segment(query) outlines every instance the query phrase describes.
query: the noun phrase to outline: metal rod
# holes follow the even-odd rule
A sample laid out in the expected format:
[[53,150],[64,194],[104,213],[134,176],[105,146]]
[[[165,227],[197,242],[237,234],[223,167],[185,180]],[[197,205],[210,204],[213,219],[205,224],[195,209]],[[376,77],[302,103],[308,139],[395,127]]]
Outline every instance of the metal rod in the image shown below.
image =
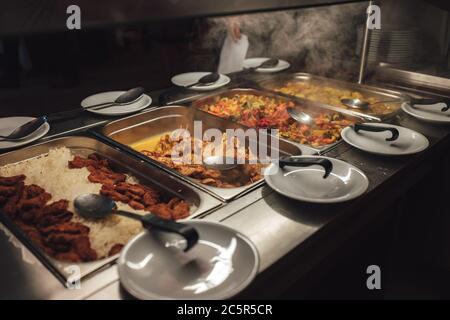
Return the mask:
[[[370,14],[369,9],[365,12],[367,13],[366,22],[364,28],[364,34],[362,48],[360,56],[360,66],[359,70],[358,83],[361,84],[363,83],[366,73],[367,60],[368,56],[369,48],[369,39],[370,35],[368,25]],[[369,7],[371,7],[373,3],[373,1],[369,1]]]

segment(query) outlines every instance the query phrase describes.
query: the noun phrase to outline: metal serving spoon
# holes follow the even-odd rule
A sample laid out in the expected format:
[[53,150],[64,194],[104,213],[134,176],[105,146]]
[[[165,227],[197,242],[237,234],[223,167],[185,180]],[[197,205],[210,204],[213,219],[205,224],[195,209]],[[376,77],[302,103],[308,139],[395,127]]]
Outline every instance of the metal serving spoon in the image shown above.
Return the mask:
[[13,132],[6,136],[2,136],[0,135],[1,140],[20,140],[25,138],[34,132],[42,126],[43,124],[47,122],[47,117],[45,116],[41,116],[26,123],[20,126],[13,131]]
[[152,214],[141,215],[134,213],[116,209],[117,207],[114,201],[104,196],[96,194],[85,194],[77,197],[74,201],[74,206],[78,214],[86,218],[95,219],[103,218],[111,214],[115,214],[141,221],[144,227],[152,227],[162,231],[176,233],[183,237],[186,241],[186,247],[183,251],[187,251],[190,249],[197,243],[199,236],[196,230],[192,227],[188,225],[160,218]]
[[[368,103],[367,101],[363,101],[359,99],[341,99],[341,102],[345,105],[351,108],[358,109],[365,109],[369,108],[369,106],[382,103],[388,103],[395,102],[399,103],[405,101],[397,99],[393,100],[378,101],[374,103]],[[441,109],[442,113],[450,109],[450,103],[445,101],[441,99],[431,98],[417,98],[409,97],[409,101],[412,106],[417,105],[430,105],[442,102],[444,102],[448,105]]]
[[237,159],[233,158],[234,157],[218,156],[209,156],[203,158],[203,166],[208,169],[213,169],[221,171],[225,171],[230,170],[237,167],[238,166]]
[[345,105],[351,108],[356,109],[367,109],[372,105],[383,103],[397,102],[401,102],[400,100],[396,99],[394,100],[378,101],[374,103],[369,103],[365,101],[363,101],[359,99],[351,99],[347,98],[345,99],[341,99],[341,102]]
[[313,127],[316,127],[314,119],[308,114],[304,112],[298,110],[294,108],[288,107],[287,110],[288,114],[295,120],[300,123]]
[[203,76],[195,83],[185,86],[183,87],[185,88],[189,88],[193,87],[197,85],[208,86],[206,85],[211,85],[215,83],[219,80],[220,76],[220,74],[216,72],[212,72]]
[[84,110],[90,110],[88,109],[99,110],[109,107],[117,105],[124,105],[131,104],[139,100],[143,95],[145,91],[145,89],[141,87],[136,87],[125,92],[118,96],[114,101],[110,102],[106,102],[94,105],[89,106],[84,108]]

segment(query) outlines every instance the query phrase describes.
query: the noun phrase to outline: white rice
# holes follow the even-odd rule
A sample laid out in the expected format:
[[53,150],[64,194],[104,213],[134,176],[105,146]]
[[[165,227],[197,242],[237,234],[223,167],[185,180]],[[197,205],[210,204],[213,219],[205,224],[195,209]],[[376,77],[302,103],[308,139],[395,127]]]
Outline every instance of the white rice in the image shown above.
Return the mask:
[[[49,151],[48,155],[44,155],[36,158],[0,167],[0,176],[12,176],[23,174],[26,176],[25,184],[35,184],[45,189],[52,197],[48,204],[63,199],[69,200],[69,210],[74,213],[72,221],[81,223],[89,227],[90,231],[89,235],[92,249],[96,251],[99,258],[106,257],[114,244],[125,244],[135,235],[143,230],[141,223],[137,221],[124,217],[112,215],[105,219],[93,221],[85,219],[74,212],[73,201],[78,195],[89,193],[94,193],[98,194],[102,185],[98,183],[93,183],[88,180],[89,171],[85,168],[77,169],[70,169],[68,166],[68,161],[73,159],[70,149],[63,147],[55,149]],[[117,202],[118,209],[130,211],[145,215],[145,211],[139,210],[135,210],[126,204]],[[127,181],[131,183],[138,182],[135,178],[127,175]]]

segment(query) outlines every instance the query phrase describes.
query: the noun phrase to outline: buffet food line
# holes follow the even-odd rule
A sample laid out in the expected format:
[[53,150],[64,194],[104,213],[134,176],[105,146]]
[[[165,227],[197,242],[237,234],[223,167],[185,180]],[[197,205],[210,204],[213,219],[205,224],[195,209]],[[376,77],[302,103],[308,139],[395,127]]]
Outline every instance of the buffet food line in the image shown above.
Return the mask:
[[[431,169],[437,158],[448,157],[449,127],[419,120],[431,112],[432,123],[445,112],[440,104],[419,108],[422,98],[410,93],[373,86],[358,85],[319,77],[304,73],[283,73],[275,75],[254,76],[243,73],[233,74],[231,82],[225,88],[188,99],[183,96],[165,106],[145,106],[135,114],[117,119],[101,115],[93,117],[83,113],[79,118],[62,121],[52,128],[52,138],[0,155],[0,184],[2,188],[2,232],[0,236],[0,247],[8,262],[1,269],[2,297],[35,298],[125,298],[129,295],[120,285],[118,267],[115,262],[126,243],[143,230],[141,223],[116,215],[105,223],[86,219],[77,214],[72,200],[82,193],[100,194],[115,201],[118,208],[138,213],[148,211],[163,219],[187,221],[194,220],[218,222],[237,231],[256,253],[254,262],[241,258],[235,268],[251,280],[240,279],[246,285],[223,296],[269,297],[283,291],[294,281],[302,278],[323,258],[335,250],[349,237],[380,214],[381,210],[400,197],[401,191],[414,184]],[[322,179],[322,168],[312,165],[300,170],[288,165],[285,170],[295,179],[286,179],[287,174],[261,175],[262,164],[243,164],[226,171],[207,167],[203,164],[184,165],[173,162],[171,156],[174,144],[169,135],[180,127],[193,133],[195,121],[202,121],[203,129],[216,128],[223,132],[227,129],[269,128],[278,130],[279,142],[276,152],[284,159],[307,159],[317,165],[317,158],[332,162],[331,179]],[[64,286],[74,273],[70,266],[80,266],[81,288],[71,291]],[[343,98],[367,102],[367,106],[356,109],[343,102]],[[313,119],[308,122],[295,120],[295,114],[305,114]],[[267,283],[272,283],[273,292],[262,292]],[[84,128],[75,129],[84,120]],[[135,291],[134,296],[146,298]]]

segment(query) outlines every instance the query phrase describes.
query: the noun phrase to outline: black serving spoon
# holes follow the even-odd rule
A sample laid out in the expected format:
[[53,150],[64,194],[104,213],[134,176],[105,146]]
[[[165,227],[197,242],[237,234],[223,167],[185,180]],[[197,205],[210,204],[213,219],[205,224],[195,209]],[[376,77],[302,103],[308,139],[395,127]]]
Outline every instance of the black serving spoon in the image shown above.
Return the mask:
[[192,227],[188,225],[160,218],[155,215],[151,214],[142,215],[117,209],[116,203],[111,199],[101,195],[95,194],[85,194],[77,197],[74,201],[74,206],[78,214],[85,218],[96,219],[104,218],[110,214],[115,214],[141,221],[144,227],[152,227],[162,231],[174,233],[178,234],[186,240],[186,247],[183,251],[188,251],[197,243],[199,236],[196,230]]
[[277,66],[279,62],[279,59],[273,58],[272,58],[263,62],[257,66],[248,68],[245,70],[252,71],[253,71],[260,68],[264,69],[267,68],[273,68]]
[[67,120],[76,117],[81,113],[90,110],[99,110],[110,107],[116,105],[128,105],[141,99],[144,94],[145,90],[143,87],[137,87],[127,91],[123,93],[112,102],[108,102],[94,105],[88,106],[84,108],[79,108],[72,110],[55,113],[46,116],[50,123]]
[[124,105],[131,104],[135,102],[141,98],[144,95],[145,89],[141,87],[136,87],[125,92],[118,96],[114,101],[101,103],[99,104],[91,105],[84,108],[84,110],[100,110],[109,107],[119,105]]
[[219,80],[220,76],[220,74],[216,72],[212,72],[203,76],[196,82],[183,87],[186,88],[190,88],[195,86],[198,85],[206,86],[211,85],[215,83]]
[[13,131],[13,132],[6,136],[1,136],[0,134],[0,141],[5,140],[9,140],[13,141],[17,140],[21,140],[25,138],[34,132],[47,122],[47,117],[45,116],[41,116],[26,123],[20,126]]

